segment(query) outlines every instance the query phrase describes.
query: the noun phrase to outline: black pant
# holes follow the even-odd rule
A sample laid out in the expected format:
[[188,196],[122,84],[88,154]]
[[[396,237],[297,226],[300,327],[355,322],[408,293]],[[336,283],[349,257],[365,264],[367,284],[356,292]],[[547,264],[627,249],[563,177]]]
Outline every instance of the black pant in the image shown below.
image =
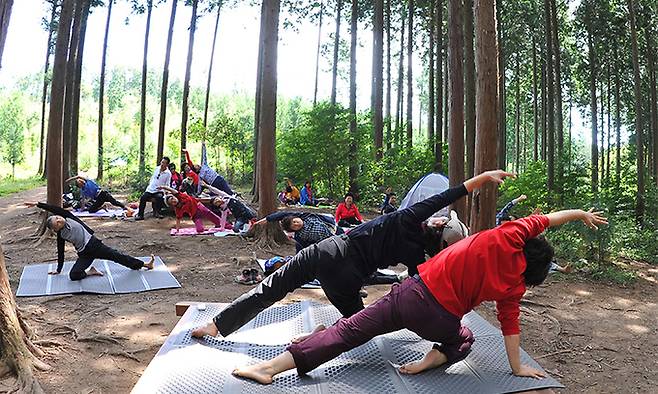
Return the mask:
[[218,174],[217,178],[212,182],[212,186],[220,190],[221,190],[230,195],[234,195],[235,194],[233,190],[230,187],[228,183],[222,176]]
[[113,205],[121,208],[126,209],[125,205],[118,201],[108,192],[102,189],[98,194],[96,198],[91,205],[88,210],[90,213],[94,213],[101,209],[101,208],[107,201]]
[[351,217],[347,218],[344,218],[340,220],[337,224],[341,227],[347,227],[354,226],[362,224],[362,222],[355,217]]
[[323,290],[330,301],[346,318],[365,308],[359,293],[366,277],[356,268],[355,261],[360,258],[350,246],[346,235],[329,238],[305,248],[295,255],[292,260],[285,264],[265,279],[256,287],[235,300],[214,318],[214,322],[222,336],[227,336],[238,329],[251,320],[259,313],[282,299],[289,293],[316,278],[320,280]]
[[137,216],[139,217],[143,217],[147,201],[151,201],[154,215],[159,215],[162,208],[163,202],[163,198],[164,194],[161,192],[152,193],[145,191],[140,198],[139,210]]
[[82,251],[78,253],[78,257],[69,274],[71,280],[75,281],[83,279],[87,276],[86,269],[89,268],[95,259],[103,259],[112,261],[134,270],[141,269],[144,265],[143,261],[118,251],[105,245],[99,239],[92,237]]

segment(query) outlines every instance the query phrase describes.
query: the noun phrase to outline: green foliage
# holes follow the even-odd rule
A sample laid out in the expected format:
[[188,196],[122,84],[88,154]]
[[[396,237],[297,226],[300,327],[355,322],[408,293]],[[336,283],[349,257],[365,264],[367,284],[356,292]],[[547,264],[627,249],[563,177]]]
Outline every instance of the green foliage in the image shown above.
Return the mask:
[[36,188],[45,185],[45,181],[39,177],[33,177],[25,179],[7,178],[0,178],[0,197],[6,196],[15,193]]
[[2,158],[12,166],[12,178],[14,175],[14,170],[15,166],[23,161],[25,157],[23,148],[24,138],[24,132],[26,131],[27,123],[26,117],[24,111],[24,105],[21,98],[20,93],[14,93],[0,102],[0,134],[2,153]]

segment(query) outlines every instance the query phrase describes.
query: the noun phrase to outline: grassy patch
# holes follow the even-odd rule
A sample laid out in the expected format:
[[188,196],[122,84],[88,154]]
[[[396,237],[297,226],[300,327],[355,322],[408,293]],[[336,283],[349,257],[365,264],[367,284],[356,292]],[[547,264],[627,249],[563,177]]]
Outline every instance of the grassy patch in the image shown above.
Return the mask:
[[45,185],[46,181],[38,177],[31,177],[33,178],[17,179],[0,179],[0,197],[27,190],[33,189],[37,187]]

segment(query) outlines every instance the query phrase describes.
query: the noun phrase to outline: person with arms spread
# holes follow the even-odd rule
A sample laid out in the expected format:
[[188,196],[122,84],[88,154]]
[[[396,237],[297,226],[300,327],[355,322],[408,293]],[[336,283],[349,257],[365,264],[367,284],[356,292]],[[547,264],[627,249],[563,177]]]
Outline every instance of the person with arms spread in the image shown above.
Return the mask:
[[203,219],[209,220],[218,228],[223,231],[226,225],[226,221],[216,215],[207,208],[196,198],[166,186],[160,186],[159,189],[171,193],[164,197],[165,203],[174,210],[176,217],[176,224],[175,229],[177,233],[180,229],[180,221],[186,213],[193,221],[197,232],[202,234],[205,230],[203,223]]
[[[227,181],[213,169],[208,165],[206,145],[202,142],[202,156],[201,165],[195,164],[191,160],[188,149],[182,149],[189,165],[199,177],[199,179],[212,186],[225,192],[230,195],[234,195],[235,193],[230,187]],[[198,187],[198,194],[201,190],[201,185],[199,182]]]
[[80,190],[81,199],[85,199],[91,201],[88,211],[91,213],[97,212],[104,207],[105,203],[110,203],[110,204],[121,208],[125,210],[132,211],[122,203],[117,200],[106,190],[102,189],[92,180],[80,175],[79,175],[66,179],[65,183],[75,180],[77,186]]
[[222,210],[228,208],[236,221],[233,225],[233,231],[237,233],[241,232],[244,227],[244,225],[250,222],[256,218],[256,213],[237,198],[226,193],[202,181],[202,186],[207,188],[219,197],[213,197],[209,200],[211,209]]

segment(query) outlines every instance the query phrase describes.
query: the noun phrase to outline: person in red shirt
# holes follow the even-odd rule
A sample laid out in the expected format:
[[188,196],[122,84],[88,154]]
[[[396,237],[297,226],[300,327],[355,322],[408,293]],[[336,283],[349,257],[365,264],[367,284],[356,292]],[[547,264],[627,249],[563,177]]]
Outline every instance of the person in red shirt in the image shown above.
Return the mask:
[[527,287],[541,284],[548,274],[554,248],[540,235],[546,228],[572,221],[580,220],[593,229],[608,222],[600,213],[589,211],[569,210],[542,215],[535,215],[507,223],[493,229],[482,231],[454,244],[419,266],[419,274],[393,287],[389,293],[365,309],[348,318],[342,318],[333,326],[313,333],[303,341],[291,344],[284,353],[271,360],[234,370],[233,374],[268,385],[278,373],[296,368],[300,376],[343,353],[361,345],[378,335],[406,328],[423,338],[436,343],[423,359],[405,364],[398,369],[402,374],[413,374],[462,360],[469,354],[474,339],[471,330],[461,324],[461,317],[484,301],[495,301],[502,330],[509,363],[513,375],[538,378],[545,377],[544,373],[520,362],[519,303]]
[[344,201],[338,205],[335,215],[335,220],[337,224],[341,227],[349,227],[359,225],[363,223],[363,219],[356,205],[353,201],[353,194],[349,192],[345,195]]
[[223,231],[226,225],[226,221],[213,213],[197,199],[187,194],[165,186],[161,186],[158,188],[172,193],[164,198],[166,204],[175,211],[176,219],[176,233],[180,228],[180,221],[186,213],[193,221],[197,232],[202,234],[205,230],[203,223],[203,218],[210,221]]

